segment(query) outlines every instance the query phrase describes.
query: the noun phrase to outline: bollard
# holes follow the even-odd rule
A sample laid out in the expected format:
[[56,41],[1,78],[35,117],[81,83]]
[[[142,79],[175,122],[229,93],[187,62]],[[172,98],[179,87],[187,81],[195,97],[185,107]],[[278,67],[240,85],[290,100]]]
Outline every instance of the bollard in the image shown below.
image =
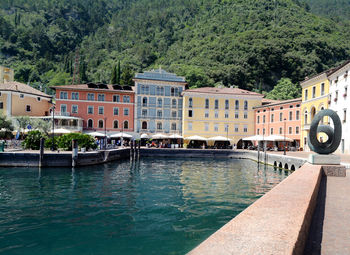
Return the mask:
[[75,139],[73,139],[72,142],[72,167],[75,167],[77,165],[78,157],[78,141]]
[[39,167],[42,167],[43,166],[44,152],[44,146],[45,138],[41,138],[40,141],[40,148],[39,163]]

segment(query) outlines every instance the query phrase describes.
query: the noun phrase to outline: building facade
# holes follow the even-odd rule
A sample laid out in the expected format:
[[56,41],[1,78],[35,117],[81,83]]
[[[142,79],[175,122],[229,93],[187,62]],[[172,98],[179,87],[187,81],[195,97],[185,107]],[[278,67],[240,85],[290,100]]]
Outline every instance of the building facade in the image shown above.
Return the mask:
[[350,104],[350,97],[348,93],[350,82],[350,77],[347,76],[350,72],[350,62],[348,61],[331,74],[330,74],[328,78],[330,82],[330,89],[328,99],[329,105],[329,109],[336,111],[341,120],[342,124],[342,137],[340,146],[336,152],[341,153],[350,153],[350,138],[349,134],[350,130],[350,127],[348,119]]
[[255,107],[255,134],[258,135],[268,136],[273,135],[285,136],[295,141],[290,145],[293,147],[300,148],[301,126],[301,101],[302,103],[301,97],[297,99],[285,100],[264,105]]
[[136,110],[135,117],[135,131],[138,133],[144,133],[151,135],[155,133],[174,134],[181,134],[182,128],[182,101],[181,92],[185,89],[187,84],[184,77],[180,77],[159,68],[159,69],[136,74],[134,79],[135,85]]
[[0,84],[0,110],[6,115],[10,117],[15,116],[48,116],[50,113],[50,108],[52,105],[52,97],[44,93],[25,84],[17,82],[7,82]]
[[83,129],[87,131],[99,131],[114,132],[119,131],[130,132],[134,132],[134,92],[131,86],[110,85],[99,83],[89,83],[87,84],[57,86],[53,88],[56,90],[56,109],[55,114],[59,116],[68,116],[79,117],[83,119]]
[[227,138],[232,139],[232,144],[239,144],[242,138],[254,135],[254,112],[253,108],[261,105],[263,95],[257,93],[236,88],[222,88],[206,87],[202,88],[186,90],[182,93],[184,102],[184,106],[182,133],[185,138],[194,135],[198,135],[207,138],[218,136],[222,136]]
[[0,84],[3,83],[9,82],[13,82],[14,80],[14,73],[13,69],[8,68],[3,66],[0,66]]

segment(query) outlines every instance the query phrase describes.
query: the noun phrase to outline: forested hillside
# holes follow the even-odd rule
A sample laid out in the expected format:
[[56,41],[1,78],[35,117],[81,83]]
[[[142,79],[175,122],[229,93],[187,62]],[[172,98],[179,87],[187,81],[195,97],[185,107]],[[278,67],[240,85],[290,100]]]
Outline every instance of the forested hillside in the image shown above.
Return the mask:
[[328,17],[338,22],[342,21],[346,21],[350,20],[350,0],[304,0],[309,6],[310,7],[310,11],[318,15],[320,15]]
[[51,85],[71,82],[75,50],[79,47],[80,57],[80,75],[82,81],[98,81],[109,82],[112,68],[120,59],[123,75],[160,66],[179,75],[185,75],[191,86],[237,85],[242,88],[271,90],[280,78],[290,78],[295,84],[307,75],[322,71],[349,58],[350,50],[350,33],[346,27],[329,19],[319,17],[309,12],[306,3],[300,0],[190,0],[62,0],[0,0],[0,63],[14,68],[16,72],[16,79],[23,82],[42,83]]

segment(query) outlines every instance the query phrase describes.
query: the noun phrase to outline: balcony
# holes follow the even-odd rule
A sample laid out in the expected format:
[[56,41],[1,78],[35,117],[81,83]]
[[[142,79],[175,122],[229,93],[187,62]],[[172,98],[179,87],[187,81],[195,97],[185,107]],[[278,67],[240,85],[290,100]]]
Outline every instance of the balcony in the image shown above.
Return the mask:
[[310,124],[304,124],[303,129],[303,130],[308,131],[310,130]]
[[70,112],[59,111],[55,111],[55,116],[70,116]]

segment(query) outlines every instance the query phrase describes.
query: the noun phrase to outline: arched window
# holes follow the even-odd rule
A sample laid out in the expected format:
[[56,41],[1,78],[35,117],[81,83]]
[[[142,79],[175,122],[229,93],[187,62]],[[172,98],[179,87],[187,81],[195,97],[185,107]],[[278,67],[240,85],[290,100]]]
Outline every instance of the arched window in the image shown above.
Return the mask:
[[157,130],[162,130],[162,124],[163,123],[159,122],[157,124]]
[[239,100],[236,100],[235,103],[235,110],[239,110]]
[[176,108],[177,103],[175,98],[174,100],[173,98],[172,103],[172,108]]
[[158,98],[158,107],[162,107],[162,98]]
[[93,128],[93,120],[91,119],[89,119],[87,125],[88,128]]
[[311,121],[312,121],[316,113],[316,111],[315,107],[312,107],[311,112]]
[[143,106],[147,106],[147,97],[144,97],[142,101]]
[[144,121],[142,123],[142,129],[147,129],[147,123],[148,122]]
[[308,114],[307,110],[305,110],[304,115],[304,124],[308,124]]
[[244,110],[248,110],[248,101],[244,101]]
[[129,128],[128,121],[124,121],[124,129],[128,129]]
[[[321,120],[321,124],[324,124],[324,118],[325,118],[327,117],[323,117]],[[323,105],[320,109],[321,111],[325,109],[324,108]]]
[[103,120],[99,120],[98,122],[98,126],[99,128],[103,128],[104,126],[104,121]]
[[171,96],[175,96],[175,90],[172,86],[171,91]]
[[192,108],[193,106],[193,99],[191,98],[189,98],[189,108]]
[[118,129],[119,125],[118,124],[118,120],[114,120],[113,125],[114,129]]
[[179,96],[179,91],[177,87],[175,89],[175,96]]

